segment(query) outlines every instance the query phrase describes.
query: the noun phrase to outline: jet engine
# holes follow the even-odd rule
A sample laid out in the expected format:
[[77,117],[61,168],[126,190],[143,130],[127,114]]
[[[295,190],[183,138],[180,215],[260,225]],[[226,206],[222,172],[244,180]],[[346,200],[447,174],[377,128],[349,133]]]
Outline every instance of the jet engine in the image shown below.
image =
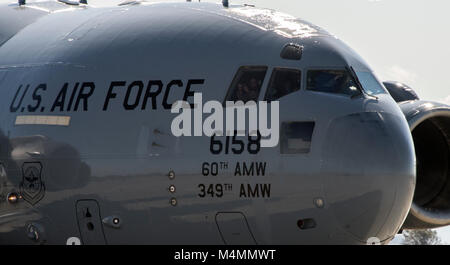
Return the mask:
[[403,84],[392,82],[385,82],[384,84],[394,98],[399,104],[409,124],[413,138],[416,156],[416,186],[413,200],[411,208],[406,220],[403,225],[403,229],[424,229],[440,227],[450,224],[450,106],[438,103],[420,100],[411,88]]

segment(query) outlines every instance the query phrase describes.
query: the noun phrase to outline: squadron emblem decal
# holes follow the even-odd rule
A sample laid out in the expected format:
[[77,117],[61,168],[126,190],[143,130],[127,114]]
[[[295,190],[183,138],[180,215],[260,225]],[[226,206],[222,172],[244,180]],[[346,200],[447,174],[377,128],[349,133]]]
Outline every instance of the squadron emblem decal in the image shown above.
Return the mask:
[[20,184],[20,188],[21,194],[24,200],[33,205],[40,201],[44,197],[45,191],[45,186],[41,178],[42,165],[39,163],[32,162],[34,163],[24,163],[22,168],[22,172],[23,176],[22,181]]

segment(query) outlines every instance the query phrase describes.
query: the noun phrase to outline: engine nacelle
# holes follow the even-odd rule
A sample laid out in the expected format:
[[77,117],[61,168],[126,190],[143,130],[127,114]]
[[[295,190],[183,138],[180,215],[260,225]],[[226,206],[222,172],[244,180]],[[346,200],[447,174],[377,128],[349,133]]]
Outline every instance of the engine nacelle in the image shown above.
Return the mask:
[[416,100],[414,101],[404,101],[399,104],[409,124],[414,141],[416,156],[416,186],[412,205],[407,218],[403,226],[404,229],[424,229],[450,225],[450,106],[438,103]]
[[389,92],[393,99],[398,103],[406,101],[415,100],[419,100],[419,98],[413,89],[408,86],[405,84],[397,82],[389,81],[385,81],[387,82],[383,82],[384,85]]

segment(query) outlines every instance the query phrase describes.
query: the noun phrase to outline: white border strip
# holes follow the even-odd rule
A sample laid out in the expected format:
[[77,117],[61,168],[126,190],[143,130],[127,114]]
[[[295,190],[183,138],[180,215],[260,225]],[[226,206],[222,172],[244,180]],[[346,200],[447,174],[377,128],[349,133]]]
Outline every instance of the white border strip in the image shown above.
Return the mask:
[[69,116],[53,116],[33,115],[21,115],[17,116],[15,121],[15,125],[48,125],[65,126],[69,126],[70,124],[71,117]]

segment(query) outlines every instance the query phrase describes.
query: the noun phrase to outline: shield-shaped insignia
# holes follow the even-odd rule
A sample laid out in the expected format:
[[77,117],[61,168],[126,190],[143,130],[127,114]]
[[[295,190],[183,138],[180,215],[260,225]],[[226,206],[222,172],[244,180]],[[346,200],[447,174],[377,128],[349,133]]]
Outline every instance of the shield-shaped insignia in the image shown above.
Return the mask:
[[45,186],[41,178],[42,165],[38,162],[34,162],[32,163],[24,163],[22,168],[22,172],[23,176],[22,181],[20,185],[21,194],[24,200],[33,205],[40,201],[44,197],[45,191]]

